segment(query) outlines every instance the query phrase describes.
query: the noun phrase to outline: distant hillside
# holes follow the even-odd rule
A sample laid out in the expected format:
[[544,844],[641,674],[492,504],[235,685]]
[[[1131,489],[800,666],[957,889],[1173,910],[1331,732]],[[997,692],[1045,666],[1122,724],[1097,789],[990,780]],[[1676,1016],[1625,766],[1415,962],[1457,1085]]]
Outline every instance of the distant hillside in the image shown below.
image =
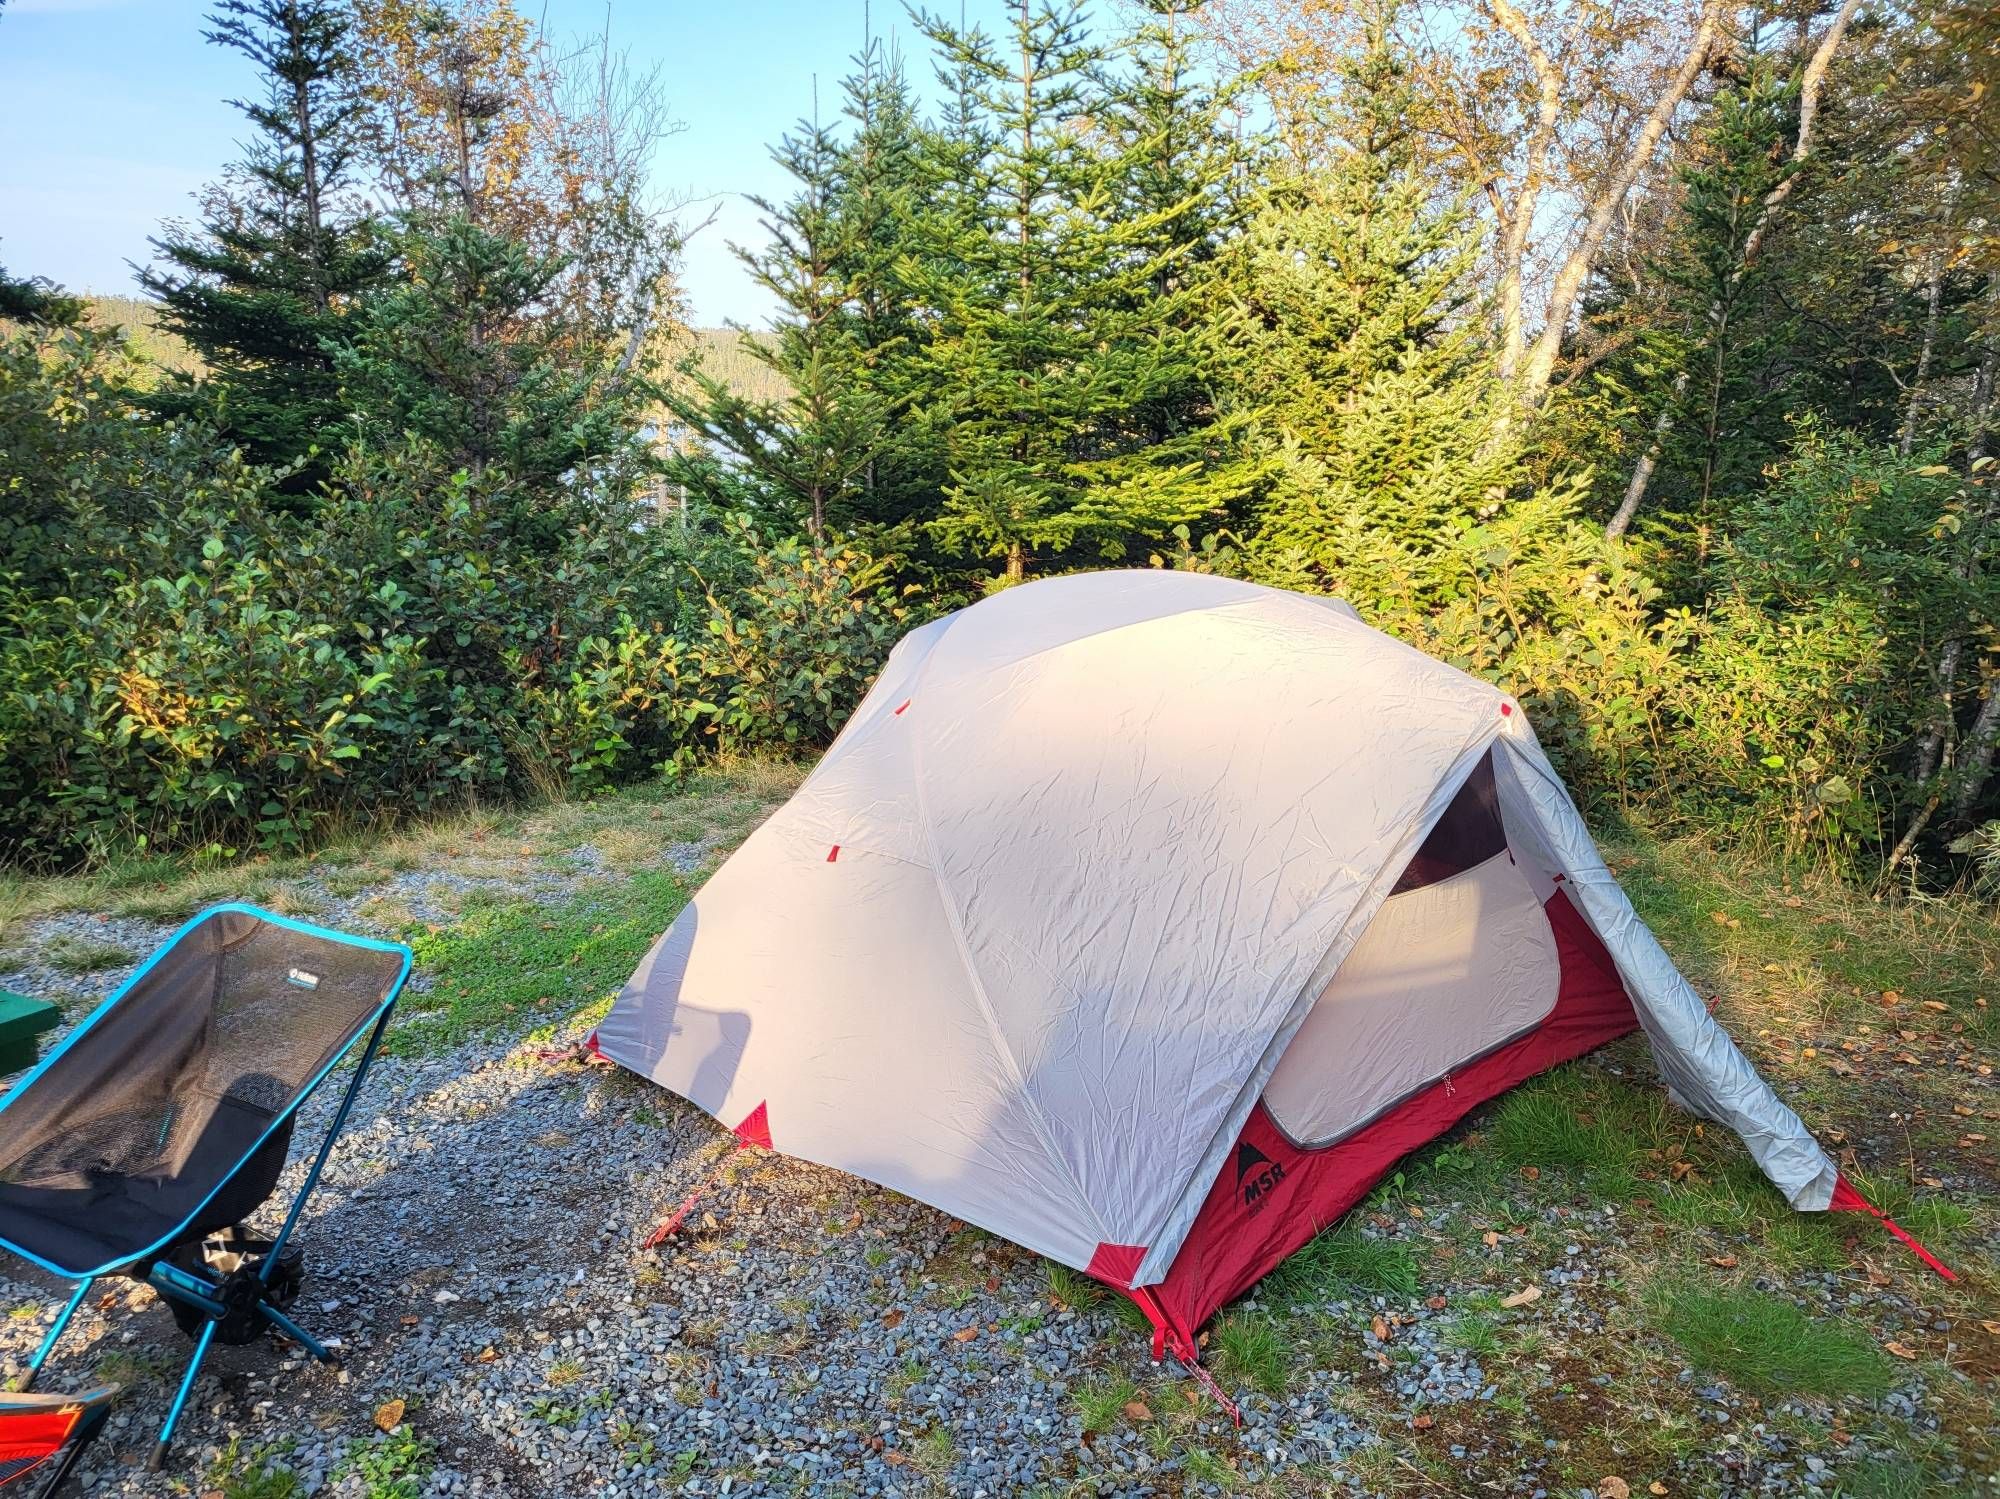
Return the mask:
[[[740,335],[732,329],[693,329],[672,339],[668,347],[669,360],[676,363],[691,348],[697,353],[702,369],[738,394],[752,399],[775,399],[785,392],[785,382],[743,348]],[[163,369],[198,373],[202,363],[191,347],[159,325],[158,305],[145,297],[93,296],[89,298],[91,322],[99,326],[123,326],[140,355]]]
[[[737,395],[753,399],[778,399],[788,392],[785,381],[743,347],[742,336],[733,329],[692,329],[669,345],[669,358],[677,362],[691,346],[704,372],[721,382]],[[766,336],[756,335],[760,341]]]
[[114,296],[93,296],[88,298],[91,323],[100,326],[122,326],[135,349],[150,363],[167,370],[196,373],[201,369],[201,360],[185,342],[159,326],[157,304],[145,298]]

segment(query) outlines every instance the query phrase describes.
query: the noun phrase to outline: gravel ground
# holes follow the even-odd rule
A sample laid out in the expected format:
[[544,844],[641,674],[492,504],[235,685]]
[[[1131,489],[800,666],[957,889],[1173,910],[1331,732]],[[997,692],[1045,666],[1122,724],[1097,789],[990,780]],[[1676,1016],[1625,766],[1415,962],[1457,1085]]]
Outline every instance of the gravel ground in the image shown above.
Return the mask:
[[[485,1046],[431,1061],[378,1063],[300,1232],[310,1267],[301,1316],[317,1334],[340,1339],[347,1367],[337,1373],[259,1345],[212,1353],[166,1476],[139,1471],[184,1343],[150,1291],[120,1282],[64,1337],[49,1385],[75,1384],[94,1363],[154,1369],[116,1413],[83,1474],[88,1492],[161,1495],[215,1464],[233,1441],[246,1452],[292,1437],[283,1459],[311,1492],[364,1493],[363,1478],[343,1472],[358,1448],[385,1447],[370,1414],[400,1398],[408,1427],[437,1447],[424,1494],[790,1493],[802,1486],[878,1494],[923,1490],[937,1477],[964,1494],[1015,1492],[1070,1466],[1076,1452],[1117,1491],[1141,1491],[1158,1463],[1133,1434],[1105,1433],[1085,1447],[1071,1392],[1085,1365],[1107,1345],[1123,1345],[1144,1366],[1143,1340],[1102,1312],[1052,1311],[1039,1261],[895,1195],[798,1162],[728,1154],[720,1130],[703,1114],[612,1071]],[[1336,1455],[1366,1438],[1346,1420],[1293,1405],[1283,1436],[1264,1412],[1244,1435],[1274,1462]],[[30,1353],[55,1312],[54,1283],[16,1278],[4,1290],[39,1313],[5,1322],[0,1348],[11,1369]],[[657,1253],[637,1248],[650,1226],[722,1158],[729,1178],[704,1197],[689,1227]],[[333,1107],[331,1092],[313,1103],[301,1140]],[[294,1190],[303,1167],[295,1163],[278,1198]]]
[[[1523,1474],[1522,1495],[1592,1495],[1554,1480],[1570,1435],[1616,1427],[1626,1398],[1608,1373],[1562,1353],[1490,1368],[1455,1330],[1463,1305],[1496,1281],[1540,1288],[1532,1306],[1493,1319],[1540,1326],[1556,1350],[1607,1338],[1607,1317],[1629,1298],[1613,1258],[1629,1232],[1612,1209],[1543,1208],[1540,1232],[1466,1253],[1419,1298],[1360,1297],[1289,1309],[1321,1339],[1279,1398],[1242,1389],[1241,1431],[1192,1382],[1149,1363],[1145,1335],[1110,1308],[1061,1305],[1039,1259],[895,1194],[794,1160],[739,1152],[708,1116],[638,1079],[564,1054],[583,1028],[572,1024],[552,1052],[484,1040],[432,1057],[379,1060],[299,1233],[309,1264],[300,1320],[342,1347],[344,1368],[330,1371],[268,1342],[211,1353],[165,1474],[142,1471],[188,1347],[148,1288],[108,1281],[64,1338],[44,1384],[72,1388],[106,1376],[130,1386],[80,1476],[89,1494],[283,1499],[240,1483],[262,1453],[297,1476],[300,1492],[350,1496],[1012,1493],[1177,1494],[1266,1485],[1267,1492],[1367,1492],[1361,1473],[1397,1464],[1416,1432],[1456,1463]],[[1729,1495],[1836,1494],[1842,1468],[1870,1455],[1866,1440],[1801,1442],[1800,1431],[1831,1425],[1830,1407],[1807,1400],[1757,1404],[1685,1368],[1677,1376],[1712,1427],[1695,1490]],[[473,890],[559,901],[609,871],[589,848],[562,867],[477,876],[423,869],[338,895],[338,872],[295,883],[317,921],[363,930],[384,896],[421,921],[450,923]],[[1897,1287],[1857,1286],[1854,1276],[1802,1274],[1768,1290],[1887,1329],[1932,1323]],[[53,1318],[63,1289],[7,1261],[0,1363],[18,1369]],[[37,920],[17,953],[64,934],[151,952],[173,925],[69,913]],[[0,974],[0,985],[77,1002],[96,999],[123,971],[76,976],[31,963]],[[1475,1220],[1449,1204],[1414,1222],[1374,1213],[1364,1233],[1424,1245]],[[1937,1427],[1936,1404],[1916,1369],[1877,1408],[1915,1436]],[[702,1182],[710,1183],[682,1232],[656,1252],[639,1248],[648,1228]],[[314,1140],[338,1099],[332,1086],[308,1106],[298,1137]],[[665,860],[692,872],[711,850],[684,843]],[[275,1201],[287,1202],[304,1169],[296,1160]]]

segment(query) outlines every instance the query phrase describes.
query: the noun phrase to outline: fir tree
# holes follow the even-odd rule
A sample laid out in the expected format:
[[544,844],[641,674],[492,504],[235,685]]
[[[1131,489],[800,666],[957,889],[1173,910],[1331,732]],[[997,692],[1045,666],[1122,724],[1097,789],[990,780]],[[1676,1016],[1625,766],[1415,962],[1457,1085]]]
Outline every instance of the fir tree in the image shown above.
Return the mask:
[[1211,83],[1195,52],[1198,28],[1193,18],[1206,0],[1145,0],[1150,16],[1122,45],[1129,67],[1106,118],[1122,153],[1118,214],[1131,228],[1136,253],[1150,263],[1151,274],[1135,294],[1178,354],[1178,377],[1138,400],[1128,418],[1135,432],[1156,445],[1202,433],[1209,447],[1209,473],[1224,490],[1249,489],[1258,469],[1244,443],[1249,413],[1225,414],[1218,387],[1226,385],[1224,250],[1244,225],[1256,147],[1245,145],[1230,129],[1238,78]]
[[365,451],[380,453],[410,449],[466,476],[475,509],[519,535],[557,544],[569,523],[563,502],[576,497],[607,466],[633,461],[644,383],[617,378],[615,347],[579,345],[568,327],[547,315],[546,298],[562,264],[459,215],[428,229],[410,229],[401,238],[399,285],[371,300],[336,356],[344,397],[358,416],[356,434]]
[[860,468],[853,508],[857,517],[892,524],[933,505],[944,477],[939,442],[915,412],[929,331],[915,298],[909,262],[925,192],[924,131],[898,53],[870,37],[844,84],[844,111],[852,136],[841,148],[833,203],[841,225],[833,264],[847,296],[849,323],[861,363],[859,375],[885,416],[879,447]]
[[883,447],[885,419],[894,403],[877,395],[867,379],[870,350],[850,306],[841,264],[858,258],[848,241],[854,225],[841,214],[840,153],[830,133],[815,120],[802,123],[772,154],[799,185],[794,195],[780,206],[757,198],[769,242],[762,251],[735,250],[757,283],[777,299],[781,307],[769,337],[738,330],[744,353],[773,370],[787,393],[776,400],[743,397],[690,363],[691,392],[669,395],[670,409],[733,460],[722,467],[702,452],[670,461],[671,476],[706,497],[726,503],[740,497],[746,484],[768,507],[818,538],[830,519],[848,520],[870,464]]
[[1419,164],[1411,127],[1405,63],[1391,44],[1385,15],[1312,133],[1330,142],[1334,158],[1325,166],[1291,167],[1273,180],[1232,254],[1239,305],[1232,323],[1235,355],[1244,397],[1262,408],[1281,472],[1260,510],[1251,552],[1253,570],[1276,581],[1366,595],[1372,587],[1422,588],[1421,567],[1381,569],[1384,558],[1420,559],[1440,547],[1454,530],[1494,514],[1520,476],[1518,447],[1507,439],[1506,406],[1483,345],[1475,288],[1477,233],[1462,205],[1439,208]]
[[[1680,171],[1683,199],[1669,241],[1651,271],[1666,295],[1666,315],[1642,355],[1658,373],[1651,383],[1668,404],[1657,485],[1664,524],[1706,538],[1733,504],[1756,490],[1759,473],[1785,448],[1786,353],[1799,330],[1771,291],[1777,256],[1744,257],[1749,238],[1764,217],[1763,202],[1793,168],[1787,156],[1798,89],[1764,55],[1752,55],[1741,81],[1717,95],[1695,156]],[[1661,426],[1656,410],[1643,413],[1649,427]],[[1707,543],[1698,539],[1694,555],[1706,554]]]
[[[1122,216],[1119,185],[1133,166],[1132,147],[1092,127],[1116,105],[1102,78],[1105,55],[1085,34],[1080,7],[1018,1],[1003,44],[928,15],[920,22],[963,92],[955,132],[944,144],[964,157],[957,182],[934,184],[945,205],[928,217],[925,300],[938,310],[925,410],[946,435],[950,477],[932,534],[951,551],[1002,558],[1009,581],[1025,577],[1030,554],[1086,545],[1105,558],[1220,507],[1236,496],[1202,429],[1155,437],[1133,415],[1186,385],[1196,357],[1187,340],[1171,336],[1180,296],[1148,297],[1162,270],[1159,213],[1136,221]],[[989,143],[975,170],[970,157],[974,142]]]
[[[350,189],[362,107],[353,84],[347,12],[339,0],[224,0],[210,19],[209,41],[242,53],[263,75],[263,96],[236,104],[258,131],[241,163],[207,194],[200,230],[176,230],[152,242],[165,264],[142,271],[139,281],[163,303],[161,322],[198,352],[207,371],[202,379],[172,381],[148,401],[160,415],[207,414],[256,461],[274,464],[296,463],[340,425],[342,411],[332,352],[345,337],[348,315],[384,278],[390,262],[367,208]],[[323,475],[324,462],[306,464],[289,482],[296,492]]]

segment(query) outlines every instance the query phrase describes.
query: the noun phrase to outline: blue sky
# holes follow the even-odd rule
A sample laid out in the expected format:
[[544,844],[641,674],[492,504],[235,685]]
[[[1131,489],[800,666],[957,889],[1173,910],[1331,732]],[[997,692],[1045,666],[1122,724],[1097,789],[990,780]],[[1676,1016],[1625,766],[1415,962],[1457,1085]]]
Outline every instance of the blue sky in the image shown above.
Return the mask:
[[[128,262],[148,256],[147,240],[163,218],[189,214],[194,193],[234,156],[246,122],[224,101],[252,87],[248,66],[238,55],[203,43],[202,0],[11,0],[0,13],[0,263],[16,274],[48,275],[73,289],[122,294],[133,290]],[[742,194],[783,195],[785,178],[768,159],[768,145],[810,108],[815,73],[825,115],[836,111],[838,82],[863,37],[863,0],[608,0],[612,37],[642,65],[658,62],[682,131],[661,147],[654,176],[662,190],[698,198],[693,218],[715,206],[718,219],[689,245],[684,276],[695,322],[761,319],[766,304],[725,248],[727,239],[758,242],[757,216]],[[560,39],[602,29],[607,0],[516,0]],[[897,0],[872,0],[876,31],[899,34],[911,53],[908,22]],[[928,79],[928,64],[918,57],[912,71]]]

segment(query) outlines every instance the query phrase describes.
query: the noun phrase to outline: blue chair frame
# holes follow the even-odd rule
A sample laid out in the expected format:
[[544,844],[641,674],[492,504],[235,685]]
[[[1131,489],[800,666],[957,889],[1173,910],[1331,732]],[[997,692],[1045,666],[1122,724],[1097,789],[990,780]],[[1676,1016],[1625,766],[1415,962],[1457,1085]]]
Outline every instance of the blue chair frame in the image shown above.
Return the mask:
[[[273,1121],[256,1143],[177,1229],[140,1253],[85,1270],[58,1265],[2,1237],[0,1247],[77,1286],[15,1384],[21,1392],[30,1389],[95,1281],[146,1264],[145,1279],[159,1294],[203,1314],[205,1320],[148,1464],[155,1471],[164,1464],[176,1428],[226,1308],[217,1298],[220,1282],[152,1258],[172,1243],[275,1132],[286,1125],[363,1038],[367,1037],[352,1077],[303,1182],[258,1269],[259,1278],[268,1281],[315,1188],[377,1053],[397,1000],[410,974],[414,955],[407,945],[363,937],[291,919],[249,904],[232,902],[207,908],[188,920],[0,1100],[0,1114],[46,1071],[190,931],[217,913],[236,912],[321,940],[400,955],[401,967],[379,1006]],[[338,1356],[281,1311],[260,1299],[254,1309],[270,1328],[304,1347],[318,1362],[337,1367]]]

